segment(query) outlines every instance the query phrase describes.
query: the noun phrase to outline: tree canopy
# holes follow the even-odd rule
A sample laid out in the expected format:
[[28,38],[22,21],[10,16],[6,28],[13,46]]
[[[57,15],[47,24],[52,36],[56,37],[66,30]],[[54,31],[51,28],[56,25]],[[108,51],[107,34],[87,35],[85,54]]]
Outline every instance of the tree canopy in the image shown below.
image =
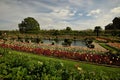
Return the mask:
[[109,23],[109,24],[105,26],[105,32],[107,33],[111,33],[113,36],[118,35],[119,37],[120,33],[120,17],[115,17],[112,21],[112,23]]
[[39,24],[37,21],[36,19],[35,21],[35,19],[31,17],[29,17],[25,18],[19,25],[18,23],[19,31],[22,33],[26,33],[35,32],[39,32],[40,29]]
[[100,26],[96,26],[94,29],[94,32],[96,32],[96,35],[99,36],[99,34],[102,29]]
[[66,27],[67,32],[68,31],[71,31],[72,30],[71,27]]
[[114,23],[111,23],[105,26],[105,30],[116,30],[114,29],[120,30],[120,17],[116,17],[111,21]]

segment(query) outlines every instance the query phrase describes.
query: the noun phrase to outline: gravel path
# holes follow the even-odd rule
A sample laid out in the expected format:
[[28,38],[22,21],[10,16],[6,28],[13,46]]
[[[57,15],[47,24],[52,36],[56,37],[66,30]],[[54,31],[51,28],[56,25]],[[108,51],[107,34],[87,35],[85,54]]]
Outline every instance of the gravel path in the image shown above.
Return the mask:
[[108,50],[104,48],[97,43],[93,42],[93,43],[95,46],[95,48],[94,49],[98,51],[108,52],[106,51]]

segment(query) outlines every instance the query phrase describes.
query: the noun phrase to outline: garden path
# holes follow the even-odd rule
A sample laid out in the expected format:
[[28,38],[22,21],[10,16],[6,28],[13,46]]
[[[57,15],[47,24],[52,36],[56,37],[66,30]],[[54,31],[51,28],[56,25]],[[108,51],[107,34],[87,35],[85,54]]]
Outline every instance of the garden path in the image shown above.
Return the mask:
[[104,48],[97,43],[93,42],[93,43],[95,46],[95,48],[94,49],[98,51],[108,52],[106,51],[108,50]]

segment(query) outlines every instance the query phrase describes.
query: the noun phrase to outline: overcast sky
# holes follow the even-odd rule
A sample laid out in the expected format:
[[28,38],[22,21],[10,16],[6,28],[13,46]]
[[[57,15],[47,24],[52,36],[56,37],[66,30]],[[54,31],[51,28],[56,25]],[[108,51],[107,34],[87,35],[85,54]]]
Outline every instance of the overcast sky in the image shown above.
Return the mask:
[[114,17],[120,16],[120,0],[0,0],[0,30],[14,30],[18,29],[18,23],[20,23],[24,18],[28,17],[32,17],[34,18],[39,22],[41,29],[63,29],[67,27],[68,26],[70,27],[74,30],[81,30],[90,29],[94,29],[95,26],[101,26],[102,28],[109,23],[111,23]]

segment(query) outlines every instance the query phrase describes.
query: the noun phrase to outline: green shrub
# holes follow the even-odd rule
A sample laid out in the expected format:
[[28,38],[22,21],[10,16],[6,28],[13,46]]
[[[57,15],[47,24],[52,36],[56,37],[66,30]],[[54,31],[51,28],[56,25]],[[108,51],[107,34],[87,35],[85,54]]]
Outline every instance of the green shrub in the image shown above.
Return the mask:
[[67,46],[71,46],[72,42],[72,40],[70,39],[64,39],[64,43],[63,41],[62,45]]

